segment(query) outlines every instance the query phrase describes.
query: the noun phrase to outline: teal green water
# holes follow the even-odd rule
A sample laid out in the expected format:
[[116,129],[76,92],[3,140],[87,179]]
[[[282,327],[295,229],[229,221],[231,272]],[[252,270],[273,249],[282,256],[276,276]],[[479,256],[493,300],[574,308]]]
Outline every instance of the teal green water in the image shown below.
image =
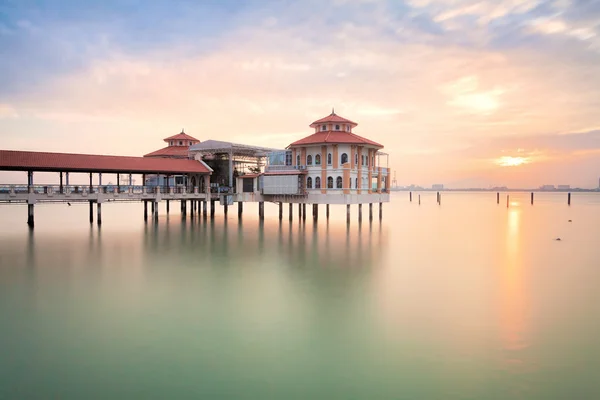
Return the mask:
[[537,194],[536,204],[530,207],[528,194],[511,194],[511,207],[496,204],[495,193],[444,193],[441,208],[435,204],[435,194],[422,194],[422,204],[409,203],[407,193],[398,193],[384,208],[384,221],[368,222],[368,206],[363,208],[363,223],[358,225],[355,205],[350,228],[345,225],[345,207],[334,208],[328,223],[322,205],[319,222],[299,223],[295,207],[293,222],[278,222],[276,205],[266,204],[267,219],[261,224],[257,219],[257,205],[246,205],[243,222],[239,224],[235,206],[226,221],[220,209],[214,220],[182,220],[178,213],[161,214],[159,222],[144,224],[140,204],[104,204],[102,229],[87,223],[87,205],[37,205],[35,232],[27,231],[25,206],[0,206],[0,399],[423,399],[600,399],[600,194],[574,194],[572,207],[566,206],[566,194]]

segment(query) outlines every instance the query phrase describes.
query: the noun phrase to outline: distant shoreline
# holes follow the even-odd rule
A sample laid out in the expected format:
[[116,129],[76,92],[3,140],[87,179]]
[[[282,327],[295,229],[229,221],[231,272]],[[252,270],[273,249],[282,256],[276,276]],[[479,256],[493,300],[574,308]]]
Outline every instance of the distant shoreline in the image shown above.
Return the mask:
[[446,188],[442,189],[420,188],[390,188],[391,192],[431,192],[524,192],[547,193],[558,193],[583,192],[600,193],[600,188],[590,189],[577,188],[565,189],[555,189],[551,190],[518,188],[493,188],[489,189],[479,188],[455,189]]

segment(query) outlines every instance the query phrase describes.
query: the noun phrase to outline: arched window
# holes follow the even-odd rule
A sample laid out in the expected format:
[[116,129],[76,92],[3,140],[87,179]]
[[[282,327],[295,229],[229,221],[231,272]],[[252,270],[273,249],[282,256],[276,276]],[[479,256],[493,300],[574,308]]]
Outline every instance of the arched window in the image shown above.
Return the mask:
[[306,187],[310,189],[311,187],[312,189],[312,177],[308,177],[307,180]]
[[340,130],[340,125],[335,125],[335,130]]
[[317,189],[321,188],[321,181],[320,177],[316,177],[315,180],[315,188],[317,188]]
[[179,141],[179,145],[182,146],[183,145],[183,141]]
[[350,126],[348,125],[346,125],[346,131],[350,132],[348,131],[350,131]]
[[171,139],[170,144],[170,146],[173,146],[174,143]]
[[332,154],[330,153],[328,153],[327,160],[327,164],[330,165],[332,164]]
[[364,166],[365,164],[365,157],[366,156],[362,155],[361,160],[362,164],[360,165]]
[[300,155],[297,155],[297,160],[295,161],[297,161],[296,165],[299,166],[300,164]]
[[312,165],[312,155],[308,155],[307,158],[307,165]]
[[348,157],[347,153],[342,153],[341,158],[341,164],[349,163],[348,162]]
[[356,152],[355,157],[355,165],[359,166],[358,165],[358,155]]
[[316,156],[315,154],[315,165],[320,165],[321,163],[321,157],[318,153]]
[[326,125],[322,125],[321,128],[322,131],[325,131],[326,129]]
[[338,176],[336,179],[336,188],[338,189],[342,189],[343,181],[342,182],[342,177]]
[[333,179],[331,176],[327,178],[327,188],[333,188]]
[[371,158],[371,165],[374,166],[375,166],[374,157],[373,155]]
[[369,158],[367,155],[366,160],[366,164],[368,168],[369,165]]

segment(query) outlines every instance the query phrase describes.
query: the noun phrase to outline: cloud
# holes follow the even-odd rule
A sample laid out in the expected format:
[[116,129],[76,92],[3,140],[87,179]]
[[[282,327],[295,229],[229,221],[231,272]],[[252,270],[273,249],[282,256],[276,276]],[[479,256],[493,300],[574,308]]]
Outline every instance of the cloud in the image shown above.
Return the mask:
[[0,103],[0,119],[9,118],[17,118],[18,114],[15,108],[7,104],[4,104]]

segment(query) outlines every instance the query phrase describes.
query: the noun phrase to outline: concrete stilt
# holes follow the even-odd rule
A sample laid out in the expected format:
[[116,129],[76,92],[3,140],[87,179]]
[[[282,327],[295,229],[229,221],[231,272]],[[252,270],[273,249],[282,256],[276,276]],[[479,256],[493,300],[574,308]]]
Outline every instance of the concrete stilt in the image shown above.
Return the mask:
[[240,201],[238,203],[238,218],[240,219],[242,218],[243,210],[243,203],[244,202]]
[[303,219],[302,218],[302,204],[300,203],[298,203],[298,206],[299,220]]
[[102,223],[102,218],[101,207],[102,203],[98,202],[97,205],[97,225],[101,225]]
[[362,220],[362,204],[358,204],[358,219],[360,223]]
[[409,201],[412,202],[412,192],[409,192]]
[[499,204],[499,198],[500,200],[499,192],[497,192],[497,204]]
[[350,214],[351,216],[350,208],[350,204],[347,204],[346,207],[347,220],[347,224],[350,224]]
[[531,192],[531,199],[530,201],[532,206],[534,203],[534,192]]
[[509,195],[507,195],[506,203],[507,209],[509,206]]
[[381,201],[379,204],[379,220],[382,220],[383,210],[383,204]]
[[289,203],[289,221],[292,221],[293,219],[293,204],[291,203]]
[[279,213],[279,220],[281,221],[283,217],[283,207],[282,202],[279,202],[278,205],[279,211],[278,209]]
[[148,217],[148,201],[145,200],[143,201],[144,205],[144,221],[147,221]]
[[330,211],[329,213],[330,209],[330,205],[328,204],[326,204],[326,218],[328,221],[330,213]]
[[28,218],[27,223],[30,228],[33,228],[34,226],[34,204],[28,204]]
[[203,203],[203,217],[206,218],[207,218],[208,212],[208,207],[207,200],[204,200]]
[[306,219],[306,203],[303,203],[302,206],[302,220],[305,221]]
[[571,193],[568,193],[568,204],[570,207],[571,203]]
[[170,200],[166,200],[166,213],[169,214],[170,210]]
[[259,218],[260,220],[264,220],[264,202],[259,202]]
[[214,218],[215,212],[215,199],[211,199],[210,204],[210,209],[211,207],[210,213],[210,217],[213,218]]
[[223,207],[225,208],[223,208],[224,212],[224,216],[227,217],[228,211],[228,205],[226,202]]
[[313,204],[313,217],[314,221],[317,221],[318,219],[318,204]]
[[89,220],[90,224],[93,224],[94,217],[93,216],[93,202],[91,201],[89,201]]
[[155,203],[156,202],[152,201],[151,212],[154,213],[155,209]]
[[[373,219],[373,204],[371,203],[369,203],[369,221],[372,221]],[[412,202],[412,199],[411,200]]]
[[154,201],[153,203],[155,203],[153,209],[154,207],[154,221],[157,222],[158,222],[158,215],[159,217],[158,208],[158,202]]

